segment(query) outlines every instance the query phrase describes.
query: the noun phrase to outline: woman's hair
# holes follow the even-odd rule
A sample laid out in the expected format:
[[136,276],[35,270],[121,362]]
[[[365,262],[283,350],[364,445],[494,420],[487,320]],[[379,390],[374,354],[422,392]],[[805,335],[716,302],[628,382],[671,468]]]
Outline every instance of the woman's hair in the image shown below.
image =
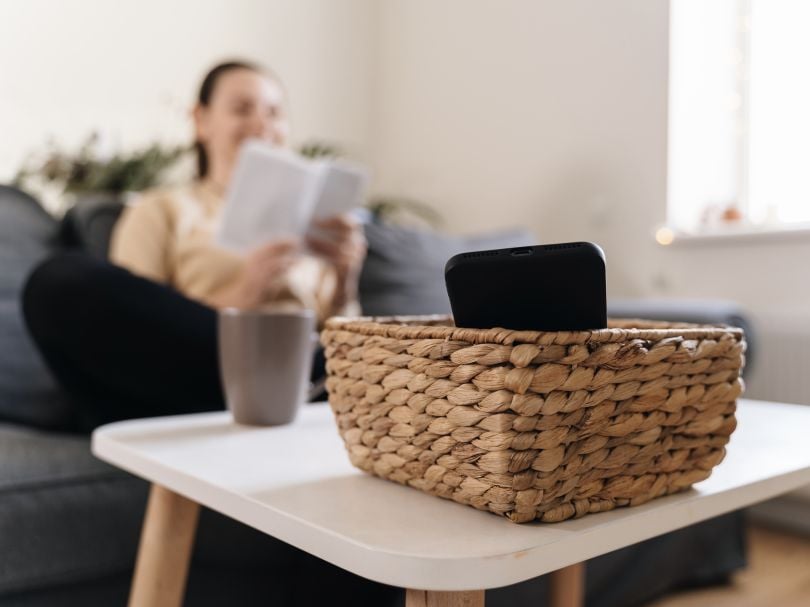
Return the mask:
[[[230,61],[219,64],[214,67],[207,73],[202,82],[199,91],[197,101],[199,105],[205,107],[209,105],[213,92],[220,77],[225,74],[231,71],[244,69],[263,74],[267,72],[257,65],[253,63],[245,61]],[[202,178],[207,175],[209,167],[208,155],[202,142],[196,140],[194,144],[197,160],[198,177]]]

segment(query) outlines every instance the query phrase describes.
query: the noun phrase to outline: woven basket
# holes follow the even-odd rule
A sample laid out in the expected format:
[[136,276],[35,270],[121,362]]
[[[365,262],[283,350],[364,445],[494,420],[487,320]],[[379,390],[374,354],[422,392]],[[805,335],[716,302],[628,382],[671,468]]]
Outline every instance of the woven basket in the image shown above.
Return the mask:
[[448,317],[405,317],[348,319],[330,318],[321,336],[327,358],[329,400],[352,463],[364,471],[446,498],[508,517],[513,522],[554,522],[642,502],[685,489],[706,478],[725,455],[725,447],[735,426],[735,404],[744,387],[740,375],[745,347],[742,329],[631,320],[612,320],[606,330],[576,332],[544,332],[455,328]]

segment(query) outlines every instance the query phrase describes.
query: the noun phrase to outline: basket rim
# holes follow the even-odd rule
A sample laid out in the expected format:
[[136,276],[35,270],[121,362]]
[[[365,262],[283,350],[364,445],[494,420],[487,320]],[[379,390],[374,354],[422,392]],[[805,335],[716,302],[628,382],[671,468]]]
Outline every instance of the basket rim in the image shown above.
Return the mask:
[[683,322],[678,323],[630,318],[608,318],[610,327],[605,329],[560,332],[515,330],[501,328],[477,329],[447,326],[453,319],[448,315],[419,315],[415,316],[371,316],[353,317],[335,316],[326,320],[324,330],[342,330],[370,336],[378,336],[401,339],[437,339],[482,344],[516,345],[521,344],[548,345],[565,345],[591,343],[610,343],[625,342],[635,339],[658,341],[662,339],[675,338],[690,340],[732,338],[738,341],[744,341],[744,332],[741,328],[728,325],[701,325]]

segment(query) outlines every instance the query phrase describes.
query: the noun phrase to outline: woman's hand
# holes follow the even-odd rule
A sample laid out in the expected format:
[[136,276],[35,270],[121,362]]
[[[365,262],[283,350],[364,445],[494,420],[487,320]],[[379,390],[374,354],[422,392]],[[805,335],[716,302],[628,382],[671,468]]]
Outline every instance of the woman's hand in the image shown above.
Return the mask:
[[214,302],[217,307],[235,307],[245,309],[255,308],[272,298],[273,294],[279,290],[282,285],[282,278],[290,267],[295,261],[300,251],[300,240],[290,239],[277,240],[259,247],[248,254],[235,283]]
[[313,220],[313,226],[318,230],[318,235],[307,237],[307,243],[313,251],[323,256],[333,264],[337,272],[338,280],[338,287],[333,305],[337,310],[349,302],[356,300],[358,284],[363,261],[366,255],[367,245],[363,232],[361,224],[350,215],[340,215],[320,220]]

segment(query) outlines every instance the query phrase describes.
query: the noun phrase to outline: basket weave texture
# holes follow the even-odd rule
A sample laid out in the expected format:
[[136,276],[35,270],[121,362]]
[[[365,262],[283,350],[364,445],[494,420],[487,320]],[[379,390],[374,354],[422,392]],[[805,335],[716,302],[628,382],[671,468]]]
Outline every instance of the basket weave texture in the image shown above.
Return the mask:
[[448,317],[335,318],[328,320],[320,338],[326,350],[329,400],[352,464],[362,470],[446,498],[508,517],[513,522],[554,522],[642,502],[685,489],[706,478],[725,455],[725,446],[736,425],[735,406],[744,386],[740,377],[746,343],[741,329],[630,320],[611,320],[607,329],[578,332],[544,332],[455,328]]

